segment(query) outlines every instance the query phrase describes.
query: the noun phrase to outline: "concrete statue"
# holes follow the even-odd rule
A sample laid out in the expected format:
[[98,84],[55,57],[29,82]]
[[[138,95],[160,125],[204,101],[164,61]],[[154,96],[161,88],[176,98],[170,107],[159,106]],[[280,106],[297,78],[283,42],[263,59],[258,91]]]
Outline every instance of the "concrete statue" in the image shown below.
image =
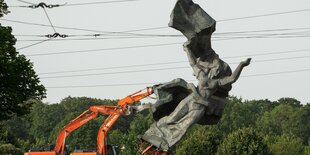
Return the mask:
[[152,124],[148,130],[140,138],[160,149],[167,151],[179,141],[193,124],[197,123],[205,125],[217,124],[220,119],[227,101],[228,94],[232,87],[232,85],[239,77],[243,68],[250,64],[251,59],[249,58],[241,62],[236,69],[232,72],[228,64],[222,60],[218,56],[211,46],[211,36],[215,29],[216,21],[210,16],[198,5],[189,0],[178,0],[172,12],[170,20],[169,26],[180,31],[188,40],[183,46],[188,58],[190,66],[192,67],[194,75],[198,81],[197,86],[182,79],[176,79],[161,85],[154,90],[157,97],[157,101],[152,108],[154,118],[156,122]]

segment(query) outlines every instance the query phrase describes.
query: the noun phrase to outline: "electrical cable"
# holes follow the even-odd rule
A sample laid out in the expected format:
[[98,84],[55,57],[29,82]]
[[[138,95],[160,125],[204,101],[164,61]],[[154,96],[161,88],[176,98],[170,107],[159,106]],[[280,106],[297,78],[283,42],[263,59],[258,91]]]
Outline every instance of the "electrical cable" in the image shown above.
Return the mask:
[[[128,68],[137,67],[151,66],[162,65],[167,65],[174,64],[185,63],[189,61],[176,61],[172,62],[165,62],[157,63],[139,64],[132,65],[118,66],[109,67],[95,68],[91,68],[74,70],[60,71],[51,72],[47,72],[39,73],[39,75],[57,74],[64,73],[82,72],[87,71],[107,70],[110,69]],[[296,53],[310,51],[310,49],[299,49],[301,50],[296,50],[277,52],[259,52],[255,54],[245,55],[232,56],[228,57],[223,57],[223,59],[232,58],[241,58],[246,57],[261,56],[268,55],[292,53]],[[260,62],[269,61],[284,60],[293,59],[310,57],[308,56],[302,56],[300,57],[296,57],[282,58],[263,60],[258,60],[253,62]]]
[[57,32],[51,21],[51,20],[45,8],[43,7],[44,12],[51,26],[55,33],[57,33]]
[[294,53],[305,52],[310,51],[310,49],[300,49],[296,50],[290,50],[286,51],[274,52],[259,52],[254,54],[250,54],[240,55],[232,56],[222,57],[225,58],[237,58],[244,57],[259,56],[264,56],[268,55],[281,54],[290,53]]
[[34,5],[35,3],[28,2],[23,0],[16,0],[23,3],[28,4]]
[[149,66],[164,65],[175,64],[189,62],[187,61],[177,61],[175,62],[169,62],[157,63],[141,64],[132,65],[120,66],[109,67],[97,68],[90,68],[86,69],[72,70],[63,71],[47,72],[39,73],[39,75],[57,74],[64,73],[72,73],[76,72],[93,71],[103,70],[114,69],[124,68],[141,67]]
[[[173,43],[157,44],[142,45],[122,47],[107,48],[99,49],[93,49],[83,50],[69,51],[59,52],[43,53],[31,54],[25,55],[31,57],[37,56],[41,56],[56,55],[70,54],[77,53],[82,53],[99,52],[116,50],[129,49],[139,48],[152,47],[158,47],[165,46],[176,45],[180,45],[184,43],[182,42],[176,42],[178,43]],[[221,41],[219,40],[214,40],[217,41]]]
[[[84,34],[82,35],[66,35],[66,38],[79,37],[81,36],[96,37],[95,39],[93,38],[85,38],[65,39],[67,40],[61,39],[55,39],[52,41],[58,41],[77,40],[88,40],[107,39],[121,39],[138,38],[157,37],[183,37],[183,35],[173,35],[153,34],[141,34],[142,36],[131,37],[127,37],[129,35],[125,35],[126,37],[116,37],[115,35],[111,35],[114,37],[97,38],[97,37],[102,36],[109,36],[106,34]],[[228,32],[214,33],[213,35],[214,37],[212,38],[222,38],[219,36],[225,36],[229,35],[229,37],[234,36],[240,36],[259,35],[263,35],[261,34],[249,34],[255,32],[257,33],[268,32],[289,31],[298,30],[305,30],[310,29],[310,28],[298,28],[290,29],[286,28],[288,29],[272,29],[262,30],[242,31]],[[263,34],[266,35],[290,35],[304,33],[309,33],[310,31],[298,31],[300,32],[296,32],[277,34]],[[47,35],[26,35],[14,34],[14,36],[23,37],[47,37]],[[43,41],[38,39],[37,39],[19,40],[21,39],[17,40],[20,42],[27,41]],[[122,35],[118,35],[116,36],[120,36]],[[301,36],[297,36],[295,37],[299,37]]]
[[[151,85],[163,83],[165,82],[146,82],[144,83],[130,83],[116,84],[112,84],[94,85],[82,85],[60,86],[48,86],[45,88],[52,89],[69,88],[82,88],[89,87],[87,88],[94,87],[107,87],[114,86],[112,87],[119,86],[125,86],[142,85]],[[265,76],[278,75],[292,73],[305,72],[310,71],[310,69],[303,69],[299,70],[295,70],[287,71],[277,72],[267,73],[255,74],[240,76],[240,78],[253,77],[260,77]],[[187,81],[191,82],[195,82],[198,80],[187,80]]]
[[297,70],[285,71],[277,72],[267,73],[255,74],[240,76],[243,77],[252,77],[267,76],[272,75],[285,74],[290,73],[303,72],[310,71],[310,69],[300,69],[302,70]]
[[[51,5],[53,4],[48,5],[42,2],[41,3],[37,5],[36,4],[27,2],[26,4],[32,4],[29,6],[20,6],[22,5],[8,6],[10,7],[14,7],[29,8],[33,8],[31,9],[41,7],[51,8],[58,7],[75,6],[79,6],[92,5],[101,4],[116,3],[127,2],[142,1],[140,0],[116,0],[112,1],[102,1],[104,2],[100,1],[96,2],[78,3],[68,3],[61,5],[57,4]],[[18,1],[25,2],[25,1],[18,0]],[[41,4],[45,4],[43,5],[39,5]]]
[[65,5],[63,5],[63,7],[70,6],[78,6],[93,5],[100,4],[115,3],[128,2],[139,1],[143,1],[141,0],[115,0],[113,1],[103,1],[93,2],[79,3],[73,3],[71,4],[69,3]]
[[310,35],[304,35],[300,36],[302,35],[288,36],[271,36],[267,35],[269,36],[256,36],[240,37],[216,37],[219,38],[223,38],[221,39],[217,39],[212,41],[221,41],[230,40],[245,39],[269,39],[267,38],[271,39],[270,38],[276,39],[275,38],[281,39],[290,38],[306,38],[310,37]]
[[[96,30],[80,28],[71,27],[57,26],[54,25],[54,27],[59,29],[74,30],[78,31],[93,32],[97,33],[114,34],[121,34],[134,35],[138,35],[140,34],[130,33],[128,32],[131,31],[131,30],[125,32],[118,32],[106,31]],[[22,24],[29,25],[31,25],[45,27],[51,27],[51,25],[42,24],[38,23],[27,22],[14,20],[6,19],[4,19],[0,18],[0,22],[1,20],[3,21]],[[132,30],[133,31],[138,31],[141,29],[134,29],[136,30]]]
[[[298,10],[282,12],[267,14],[258,15],[242,17],[233,18],[227,19],[219,20],[216,22],[222,22],[238,20],[244,19],[248,19],[262,17],[272,16],[277,15],[293,13],[301,12],[310,11],[310,9],[300,9],[302,10]],[[33,25],[40,26],[51,26],[49,25],[40,24],[36,23],[32,23],[28,22],[20,21],[5,19],[0,19],[1,20],[5,21],[18,23],[23,24]],[[79,28],[67,27],[60,26],[56,26],[54,27],[64,29],[77,30],[81,31],[96,32],[102,32],[104,31],[102,31],[86,29]],[[124,33],[131,32],[143,31],[148,30],[158,29],[169,28],[167,27],[154,27],[152,28],[140,29],[134,30],[124,31]],[[117,33],[115,32],[104,32],[105,33]]]
[[53,38],[48,38],[50,39],[43,40],[39,42],[25,46],[17,49],[18,50],[27,49],[25,48],[33,47],[33,46],[41,44],[52,39]]
[[[56,39],[50,40],[53,41],[59,42],[66,41],[87,41],[100,40],[104,40],[121,39],[138,39],[153,38],[157,38],[161,36],[131,36],[133,37],[130,36],[126,37],[104,37],[88,38],[75,38],[67,39],[67,36],[66,38]],[[20,42],[27,42],[42,41],[42,39],[26,39],[22,40],[17,40]]]
[[164,68],[148,69],[139,70],[123,71],[110,72],[100,73],[93,73],[85,74],[69,75],[53,76],[49,76],[39,78],[41,79],[49,79],[60,78],[77,77],[93,76],[102,75],[108,75],[119,74],[130,73],[147,72],[155,71],[170,70],[181,69],[190,68],[187,66],[183,67],[178,67]]
[[164,44],[158,44],[142,45],[135,46],[119,47],[109,48],[97,49],[81,50],[71,51],[57,52],[45,53],[31,54],[25,55],[29,57],[39,56],[56,55],[68,54],[77,53],[87,53],[92,52],[109,51],[115,50],[130,49],[138,48],[153,47],[160,47],[165,46],[178,45],[183,43],[166,43]]
[[274,13],[264,14],[258,15],[248,16],[236,18],[231,18],[219,20],[216,22],[222,22],[233,21],[237,20],[250,19],[262,17],[273,16],[278,15],[289,14],[294,13],[305,12],[310,11],[310,9],[299,9],[301,10],[296,10],[281,12]]
[[[83,77],[87,76],[87,77],[91,76],[104,75],[112,75],[117,74],[132,73],[145,72],[160,71],[167,70],[184,69],[189,69],[189,66],[183,66],[181,67],[172,67],[164,68],[146,69],[139,70],[121,71],[111,72],[99,73],[95,73],[81,74],[71,75],[67,75],[51,76],[41,77],[41,79],[62,78],[75,77]],[[310,56],[299,56],[301,57],[297,57],[281,58],[273,59],[261,60],[253,61],[252,63],[262,62],[273,61],[286,60],[299,59],[310,58]],[[237,64],[240,62],[233,62],[229,64]]]
[[[254,39],[273,38],[301,38],[310,37],[310,34],[306,35],[306,34],[264,34],[248,34],[246,35],[242,34],[244,35],[234,36],[215,36],[211,38],[217,39],[212,41],[216,41],[229,40],[240,39]],[[102,40],[122,39],[140,39],[151,38],[149,39],[165,37],[180,38],[178,37],[183,38],[183,36],[163,35],[164,36],[154,35],[146,36],[148,35],[142,36],[138,36],[118,37],[105,37],[85,38],[74,38],[66,39],[69,37],[73,37],[69,35],[66,37],[64,37],[60,39],[54,39],[50,41],[58,41],[56,42],[63,41],[83,41]],[[20,42],[25,42],[42,41],[42,39],[25,39],[21,40],[17,40]],[[252,35],[254,36],[249,36]]]

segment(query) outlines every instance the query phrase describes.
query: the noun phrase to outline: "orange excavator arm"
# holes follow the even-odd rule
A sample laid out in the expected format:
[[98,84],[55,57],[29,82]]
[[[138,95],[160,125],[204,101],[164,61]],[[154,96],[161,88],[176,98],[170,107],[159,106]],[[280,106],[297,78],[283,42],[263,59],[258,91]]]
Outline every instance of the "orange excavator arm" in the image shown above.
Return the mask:
[[[62,155],[64,154],[65,142],[66,137],[73,131],[80,127],[91,120],[97,117],[98,114],[100,113],[104,115],[109,115],[122,114],[114,110],[117,107],[115,106],[91,106],[88,110],[84,111],[84,112],[74,119],[59,132],[56,142],[55,146],[54,151]],[[91,111],[91,113],[88,112]]]
[[56,142],[55,146],[54,151],[48,152],[26,152],[25,155],[64,155],[65,143],[66,137],[72,132],[88,122],[93,119],[97,117],[99,113],[105,115],[109,115],[102,126],[100,128],[98,135],[97,141],[98,147],[98,151],[99,155],[106,155],[107,149],[105,139],[106,141],[106,135],[111,126],[114,124],[120,115],[127,115],[129,110],[127,105],[132,104],[152,94],[153,92],[153,87],[148,87],[148,88],[136,92],[118,101],[118,105],[116,106],[102,106],[104,105],[96,106],[92,106],[87,110],[74,119],[59,132]]
[[101,126],[98,133],[97,138],[97,150],[99,155],[107,155],[107,146],[106,137],[109,130],[112,126],[117,120],[120,116],[121,115],[125,114],[126,110],[128,110],[128,105],[132,104],[140,100],[153,94],[154,89],[155,85],[154,87],[147,87],[146,89],[138,91],[118,101],[118,106],[114,109],[116,112],[116,114],[110,114],[103,124]]

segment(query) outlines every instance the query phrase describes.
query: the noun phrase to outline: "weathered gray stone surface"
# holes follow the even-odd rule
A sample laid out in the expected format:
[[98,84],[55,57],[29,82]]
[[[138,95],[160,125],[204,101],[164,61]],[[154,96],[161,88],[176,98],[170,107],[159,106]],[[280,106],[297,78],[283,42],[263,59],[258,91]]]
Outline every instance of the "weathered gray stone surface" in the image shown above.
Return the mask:
[[215,20],[211,17],[198,5],[189,0],[178,0],[172,12],[169,26],[181,31],[188,40],[183,46],[191,67],[198,82],[197,86],[182,79],[176,79],[163,84],[154,90],[158,100],[152,108],[154,118],[156,122],[149,128],[141,138],[159,148],[164,150],[168,150],[176,144],[184,135],[191,126],[196,123],[207,125],[219,123],[218,122],[223,112],[228,94],[232,87],[231,85],[238,79],[243,68],[250,64],[250,58],[240,63],[233,73],[228,64],[223,61],[219,57],[211,47],[211,36],[215,29]]

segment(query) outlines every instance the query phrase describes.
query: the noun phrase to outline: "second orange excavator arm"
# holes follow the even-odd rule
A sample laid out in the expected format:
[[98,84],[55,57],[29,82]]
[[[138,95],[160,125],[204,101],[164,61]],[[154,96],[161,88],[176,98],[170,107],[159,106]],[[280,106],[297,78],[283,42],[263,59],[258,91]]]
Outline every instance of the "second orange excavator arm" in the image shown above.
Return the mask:
[[55,146],[54,151],[62,155],[64,154],[65,142],[66,137],[73,131],[89,121],[95,118],[98,114],[98,112],[93,112],[89,114],[88,112],[91,110],[87,110],[85,111],[73,120],[60,131],[57,138]]
[[128,110],[128,105],[132,104],[140,100],[153,94],[154,87],[147,87],[146,89],[138,91],[118,101],[118,105],[114,110],[119,114],[110,114],[103,124],[101,126],[98,133],[97,140],[97,150],[99,155],[107,155],[107,148],[106,137],[109,130],[121,115],[125,114],[126,110]]

